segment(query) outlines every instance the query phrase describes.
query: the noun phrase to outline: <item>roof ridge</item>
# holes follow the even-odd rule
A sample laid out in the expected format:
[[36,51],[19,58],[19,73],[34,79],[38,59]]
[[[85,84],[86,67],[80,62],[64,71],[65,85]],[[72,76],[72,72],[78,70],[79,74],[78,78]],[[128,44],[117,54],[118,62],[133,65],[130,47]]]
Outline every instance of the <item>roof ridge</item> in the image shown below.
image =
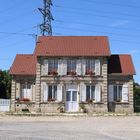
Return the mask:
[[16,54],[16,56],[36,56],[33,54]]
[[131,56],[131,54],[111,54],[111,56],[115,56],[116,55],[120,56],[125,55]]

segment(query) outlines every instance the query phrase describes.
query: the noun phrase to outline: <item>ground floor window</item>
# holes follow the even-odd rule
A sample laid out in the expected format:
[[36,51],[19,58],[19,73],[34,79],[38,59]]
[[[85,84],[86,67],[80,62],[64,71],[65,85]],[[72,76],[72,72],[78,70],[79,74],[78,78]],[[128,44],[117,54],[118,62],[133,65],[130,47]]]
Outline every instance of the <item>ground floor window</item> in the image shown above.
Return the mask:
[[116,85],[113,87],[114,95],[114,101],[119,102],[122,100],[122,90],[123,86],[121,85]]
[[95,100],[95,86],[91,85],[87,85],[86,88],[86,101]]
[[49,85],[48,90],[48,101],[53,101],[57,100],[57,85]]
[[24,83],[26,84],[21,84],[21,97],[20,98],[24,100],[28,99],[27,100],[29,99],[30,101],[32,98],[32,91],[31,84],[29,83]]

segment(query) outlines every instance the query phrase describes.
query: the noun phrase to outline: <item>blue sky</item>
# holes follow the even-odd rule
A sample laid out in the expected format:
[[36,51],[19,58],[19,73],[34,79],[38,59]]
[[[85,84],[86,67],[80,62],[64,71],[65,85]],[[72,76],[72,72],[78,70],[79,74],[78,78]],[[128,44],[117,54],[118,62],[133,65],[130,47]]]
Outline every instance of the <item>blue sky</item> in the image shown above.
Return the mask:
[[[135,80],[140,83],[140,28],[139,24],[140,20],[140,0],[119,0],[115,1],[111,0],[53,0],[52,14],[55,20],[52,23],[53,31],[53,35],[94,35],[103,35],[109,36],[110,43],[110,47],[113,54],[131,54],[132,56],[137,74],[135,77]],[[35,40],[34,36],[28,35],[15,35],[5,34],[1,33],[2,32],[10,32],[32,34],[40,34],[40,30],[36,27],[42,22],[42,17],[37,8],[42,6],[44,0],[14,0],[10,1],[1,0],[0,8],[0,65],[0,69],[9,69],[17,53],[20,54],[25,54],[32,53],[34,49],[35,45]]]

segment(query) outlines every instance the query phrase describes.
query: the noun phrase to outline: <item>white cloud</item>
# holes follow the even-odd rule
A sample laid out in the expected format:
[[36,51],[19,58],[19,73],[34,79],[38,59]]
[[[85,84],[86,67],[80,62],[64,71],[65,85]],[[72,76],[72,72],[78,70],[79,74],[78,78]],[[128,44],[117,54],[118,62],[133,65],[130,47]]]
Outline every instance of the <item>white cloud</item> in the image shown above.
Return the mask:
[[128,53],[132,55],[133,55],[140,52],[139,50],[132,50]]
[[116,27],[128,24],[130,22],[127,20],[118,20],[116,21],[109,26]]

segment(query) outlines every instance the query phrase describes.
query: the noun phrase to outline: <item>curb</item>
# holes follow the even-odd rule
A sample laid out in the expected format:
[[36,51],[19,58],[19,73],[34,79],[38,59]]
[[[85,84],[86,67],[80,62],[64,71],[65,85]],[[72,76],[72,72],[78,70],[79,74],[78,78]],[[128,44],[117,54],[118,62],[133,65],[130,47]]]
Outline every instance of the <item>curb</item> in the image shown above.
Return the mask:
[[140,113],[134,113],[130,114],[122,113],[91,113],[93,114],[89,113],[91,114],[87,113],[14,113],[8,112],[10,113],[0,113],[0,116],[23,116],[36,117],[47,116],[45,117],[50,116],[58,116],[62,117],[60,116],[65,117],[97,117],[104,116],[102,117],[121,116],[140,116]]

